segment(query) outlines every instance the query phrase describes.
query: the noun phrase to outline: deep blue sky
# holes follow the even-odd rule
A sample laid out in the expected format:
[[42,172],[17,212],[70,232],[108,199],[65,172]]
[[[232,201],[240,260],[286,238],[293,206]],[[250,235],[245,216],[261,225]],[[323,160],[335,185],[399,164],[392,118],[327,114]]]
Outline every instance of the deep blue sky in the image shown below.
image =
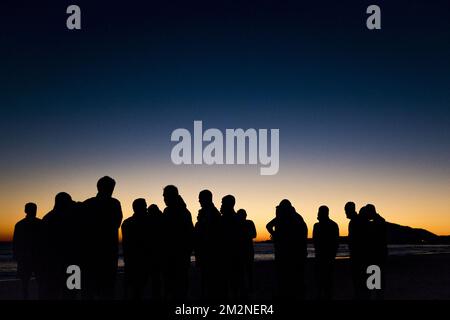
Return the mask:
[[121,4],[78,1],[82,11],[82,31],[65,30],[65,8],[70,2],[29,1],[3,8],[1,102],[2,113],[1,122],[2,149],[11,151],[0,161],[9,161],[31,149],[36,159],[84,150],[115,149],[110,144],[123,144],[124,152],[151,152],[165,157],[170,146],[164,144],[173,128],[192,126],[193,119],[203,120],[207,126],[280,128],[285,152],[324,152],[327,157],[355,151],[350,157],[392,157],[436,161],[438,165],[448,165],[449,156],[450,48],[449,5],[444,1],[414,1],[376,2],[382,7],[382,30],[371,32],[365,28],[365,9],[370,2],[350,2],[303,4],[298,1],[207,1],[162,1],[158,4],[145,1],[129,1]]

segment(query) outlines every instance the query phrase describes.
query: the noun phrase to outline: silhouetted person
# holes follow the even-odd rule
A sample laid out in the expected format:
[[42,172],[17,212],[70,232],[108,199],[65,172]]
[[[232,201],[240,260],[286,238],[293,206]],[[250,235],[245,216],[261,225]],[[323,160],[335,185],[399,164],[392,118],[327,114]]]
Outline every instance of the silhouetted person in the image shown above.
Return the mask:
[[22,294],[24,299],[28,299],[29,295],[29,281],[32,275],[34,274],[38,281],[39,286],[40,267],[39,252],[39,239],[41,232],[41,220],[36,217],[37,205],[33,203],[27,203],[25,206],[26,217],[18,222],[15,226],[13,237],[13,256],[17,263],[17,274],[22,284]]
[[365,277],[365,272],[363,262],[363,254],[364,249],[363,238],[364,231],[363,230],[364,226],[361,218],[356,211],[356,207],[354,202],[347,202],[344,208],[345,210],[346,217],[350,220],[348,226],[348,245],[350,257],[351,273],[355,299],[363,299],[366,290]]
[[66,271],[70,265],[81,265],[81,243],[76,239],[79,239],[79,225],[80,217],[79,206],[72,199],[70,195],[64,192],[56,194],[54,208],[43,217],[42,222],[43,226],[42,243],[42,251],[45,262],[43,272],[44,282],[44,294],[46,299],[74,299],[77,292],[68,290],[66,283],[67,276]]
[[194,248],[196,259],[196,265],[199,267],[201,276],[202,299],[218,300],[222,289],[220,283],[221,252],[220,251],[220,226],[221,218],[219,210],[215,206],[213,202],[213,196],[210,190],[202,190],[199,194],[199,202],[201,207],[198,213],[197,220],[195,227],[195,239]]
[[163,193],[164,201],[167,207],[164,209],[163,216],[165,235],[165,249],[164,253],[166,262],[164,279],[167,298],[172,301],[178,301],[186,299],[188,292],[188,286],[190,259],[193,247],[193,225],[191,215],[184,201],[178,192],[178,190],[173,184],[165,187]]
[[127,295],[134,299],[138,300],[142,299],[144,291],[149,279],[151,270],[151,260],[155,258],[151,254],[152,239],[151,238],[152,234],[150,216],[147,211],[147,205],[145,199],[136,199],[133,203],[133,215],[124,221],[121,227],[122,231],[122,240],[123,254],[125,266],[124,266],[126,281],[126,289]]
[[315,251],[315,269],[318,292],[318,298],[321,299],[328,300],[332,298],[333,274],[334,270],[334,263],[338,248],[339,234],[339,229],[337,224],[329,218],[329,208],[326,206],[320,206],[318,212],[318,216],[317,218],[319,222],[314,225],[313,232],[313,239]]
[[150,268],[150,278],[152,298],[154,300],[160,300],[162,297],[163,263],[163,252],[164,248],[162,247],[161,243],[164,237],[163,220],[163,216],[162,212],[156,204],[151,204],[147,210],[150,221],[151,246],[150,247],[151,251]]
[[118,258],[118,232],[122,219],[122,211],[120,202],[112,196],[115,186],[115,181],[111,178],[106,176],[99,179],[97,186],[98,191],[97,196],[84,201],[85,231],[85,258],[83,267],[86,293],[86,297],[90,299],[112,299],[114,296],[114,289],[117,270]]
[[278,297],[285,300],[300,299],[304,298],[304,276],[305,264],[307,256],[307,226],[303,219],[296,211],[289,200],[284,199],[276,208],[276,217],[268,223],[266,227],[273,239],[275,252],[275,260],[278,283]]
[[[373,290],[369,290],[369,297],[371,296],[376,299],[382,299],[384,296],[385,284],[386,286],[385,277],[386,271],[385,271],[387,255],[388,253],[387,248],[386,221],[377,212],[375,206],[371,204],[367,204],[365,207],[365,219],[367,220],[366,228],[364,229],[365,249],[366,254],[365,255],[364,267],[366,268],[371,265],[377,265],[381,271],[381,289]],[[368,276],[366,273],[366,279]]]
[[257,235],[255,226],[252,220],[247,220],[247,213],[243,208],[237,211],[238,218],[241,222],[241,225],[243,229],[243,260],[244,268],[246,283],[246,294],[253,292],[253,274],[254,252],[253,240]]
[[227,195],[222,198],[220,211],[221,213],[221,245],[224,256],[222,267],[222,272],[224,283],[224,287],[229,299],[234,300],[242,297],[244,292],[245,274],[243,259],[243,244],[244,240],[242,224],[237,215],[234,208],[235,204],[235,198],[231,195]]

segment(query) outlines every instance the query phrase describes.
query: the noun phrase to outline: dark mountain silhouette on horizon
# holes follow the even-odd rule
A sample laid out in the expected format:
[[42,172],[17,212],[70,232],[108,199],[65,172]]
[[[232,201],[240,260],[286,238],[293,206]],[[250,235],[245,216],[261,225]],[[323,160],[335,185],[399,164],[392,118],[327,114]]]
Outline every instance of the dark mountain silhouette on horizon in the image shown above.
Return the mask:
[[[413,228],[408,226],[404,226],[394,223],[386,222],[387,226],[387,243],[390,244],[450,244],[450,235],[444,236],[440,236],[422,228]],[[347,236],[340,236],[340,243],[347,243]],[[308,243],[312,243],[312,239],[308,238]],[[264,241],[265,242],[272,242],[272,240]]]
[[445,236],[441,237],[427,230],[420,228],[414,228],[407,226],[403,226],[398,224],[387,222],[387,242],[390,244],[431,244],[444,242],[449,243],[449,237]]

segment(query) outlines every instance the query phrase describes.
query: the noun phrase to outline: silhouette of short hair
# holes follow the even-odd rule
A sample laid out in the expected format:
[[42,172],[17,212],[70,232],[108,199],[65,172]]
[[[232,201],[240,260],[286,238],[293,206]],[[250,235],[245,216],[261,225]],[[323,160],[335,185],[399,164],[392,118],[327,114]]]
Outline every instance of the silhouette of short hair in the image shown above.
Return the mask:
[[55,203],[54,208],[58,210],[63,210],[67,208],[72,202],[72,198],[68,193],[64,192],[59,192],[55,197]]
[[25,213],[29,216],[36,216],[37,209],[37,205],[34,203],[30,202],[25,204]]
[[356,211],[356,207],[355,203],[350,201],[351,202],[347,202],[344,207],[346,211]]
[[167,185],[163,190],[163,194],[167,195],[178,196],[179,194],[179,192],[177,187],[173,185]]
[[279,203],[278,207],[282,209],[291,208],[292,206],[291,202],[289,200],[285,199],[284,199]]
[[240,209],[237,211],[237,215],[241,217],[245,220],[247,218],[247,214],[245,209]]
[[323,205],[319,207],[318,212],[318,218],[319,220],[323,219],[327,219],[329,216],[329,208],[327,206]]
[[153,214],[160,214],[161,212],[159,208],[156,204],[151,204],[148,208],[148,213]]
[[222,203],[226,205],[226,206],[233,207],[234,207],[236,201],[234,196],[230,195],[227,195],[222,198]]
[[206,189],[204,190],[202,190],[199,194],[199,200],[202,201],[208,202],[212,202],[212,200],[213,196],[211,191]]
[[367,215],[367,208],[368,207],[364,206],[360,208],[358,215],[361,217],[366,217]]
[[372,204],[368,204],[365,206],[366,214],[367,218],[371,219],[378,214],[377,213],[375,206]]
[[139,198],[134,200],[132,205],[134,213],[139,213],[146,212],[147,210],[147,205],[146,200],[142,198]]
[[97,183],[97,188],[98,192],[102,194],[111,196],[114,190],[115,186],[116,183],[114,179],[108,176],[103,176],[105,177],[100,178]]
[[172,185],[168,185],[163,189],[163,193],[164,201],[166,204],[167,205],[172,205],[176,204],[179,200],[179,192],[176,186]]

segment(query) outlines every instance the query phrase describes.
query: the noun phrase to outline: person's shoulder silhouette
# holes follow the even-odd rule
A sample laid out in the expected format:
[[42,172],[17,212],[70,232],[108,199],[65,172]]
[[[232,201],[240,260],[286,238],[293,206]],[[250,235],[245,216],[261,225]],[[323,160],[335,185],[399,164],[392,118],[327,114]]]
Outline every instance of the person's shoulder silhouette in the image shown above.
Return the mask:
[[104,223],[110,221],[117,228],[119,227],[122,219],[122,211],[120,201],[112,197],[116,184],[115,180],[110,177],[106,176],[99,179],[97,184],[97,188],[98,192],[96,196],[86,200],[84,203],[89,214],[88,219],[99,219]]
[[190,211],[187,208],[187,206],[184,200],[180,195],[178,189],[173,185],[169,185],[164,188],[163,193],[164,200],[166,207],[163,212],[165,219],[176,224],[176,225],[180,226],[180,222],[185,227],[189,229],[193,227],[192,219]]
[[141,198],[134,200],[132,205],[133,209],[133,215],[124,220],[121,226],[123,239],[128,236],[128,232],[139,232],[139,229],[145,229],[149,221],[150,216],[147,211],[147,207],[146,200]]
[[[97,184],[97,188],[98,192],[96,196],[86,200],[84,203],[85,217],[93,229],[94,232],[104,232],[111,234],[110,231],[104,231],[107,230],[118,230],[121,224],[123,216],[120,201],[112,197],[115,187],[115,181],[106,175],[105,177],[100,178]],[[112,237],[116,239],[116,236]]]

